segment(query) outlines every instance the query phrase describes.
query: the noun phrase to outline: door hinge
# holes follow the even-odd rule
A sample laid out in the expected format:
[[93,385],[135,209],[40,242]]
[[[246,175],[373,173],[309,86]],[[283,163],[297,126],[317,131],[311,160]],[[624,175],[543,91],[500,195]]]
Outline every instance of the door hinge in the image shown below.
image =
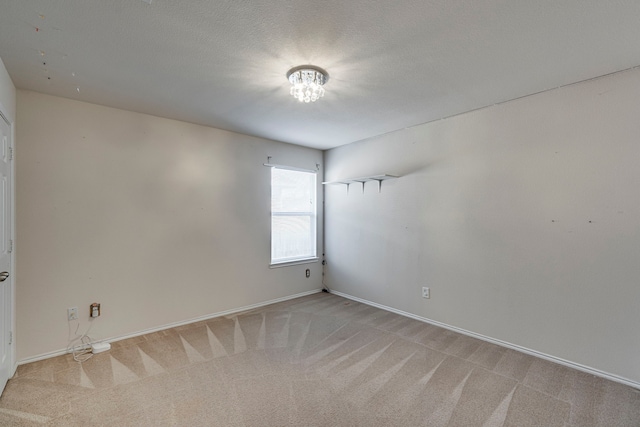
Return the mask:
[[13,160],[13,147],[9,147],[9,160]]
[[11,330],[9,333],[9,343],[7,344],[11,345],[13,341],[13,333]]
[[9,243],[8,252],[11,253],[13,252],[13,240],[11,239],[10,238]]

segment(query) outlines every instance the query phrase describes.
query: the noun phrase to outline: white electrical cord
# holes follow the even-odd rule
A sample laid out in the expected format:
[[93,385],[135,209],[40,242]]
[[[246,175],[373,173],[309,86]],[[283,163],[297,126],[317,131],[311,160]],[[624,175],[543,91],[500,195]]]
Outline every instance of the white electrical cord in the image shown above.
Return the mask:
[[69,344],[66,351],[73,354],[73,359],[77,362],[81,363],[87,361],[93,356],[92,349],[93,339],[88,335],[93,325],[93,318],[90,318],[90,324],[86,332],[81,335],[78,335],[78,331],[80,326],[79,320],[76,327],[75,336],[72,340],[71,335],[71,323],[70,321],[68,327],[69,337]]

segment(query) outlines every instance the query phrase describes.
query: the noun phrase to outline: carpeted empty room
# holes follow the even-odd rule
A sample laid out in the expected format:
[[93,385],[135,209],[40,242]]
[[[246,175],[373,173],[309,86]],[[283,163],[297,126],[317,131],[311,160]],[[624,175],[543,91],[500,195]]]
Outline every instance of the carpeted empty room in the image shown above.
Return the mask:
[[275,1],[177,0],[0,0],[0,426],[261,426],[640,427],[640,166],[640,0],[565,0],[558,2],[480,0]]
[[640,426],[640,393],[636,389],[367,305],[323,292],[234,315],[203,321],[114,343],[111,352],[98,354],[81,365],[66,355],[21,366],[0,400],[0,424],[22,426],[362,426],[603,426]]

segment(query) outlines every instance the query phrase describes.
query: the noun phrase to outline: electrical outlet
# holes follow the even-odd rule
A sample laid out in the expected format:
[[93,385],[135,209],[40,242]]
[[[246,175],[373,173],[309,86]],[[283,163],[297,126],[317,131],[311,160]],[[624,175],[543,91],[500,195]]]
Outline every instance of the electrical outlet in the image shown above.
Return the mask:
[[428,287],[423,287],[422,290],[422,297],[428,299],[430,298],[430,288]]
[[79,319],[78,318],[78,308],[76,307],[70,307],[72,308],[68,308],[67,313],[68,311],[68,320],[70,321]]
[[100,316],[100,303],[92,303],[90,306],[90,316],[91,318],[95,318]]

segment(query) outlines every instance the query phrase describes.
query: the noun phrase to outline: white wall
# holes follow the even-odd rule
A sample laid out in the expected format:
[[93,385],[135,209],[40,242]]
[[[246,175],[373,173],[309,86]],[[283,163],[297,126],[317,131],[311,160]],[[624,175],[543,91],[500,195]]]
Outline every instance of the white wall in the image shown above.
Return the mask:
[[[102,315],[95,323],[91,335],[101,340],[321,288],[321,267],[319,263],[270,269],[270,169],[262,165],[270,155],[273,162],[311,169],[322,162],[322,152],[315,150],[195,125],[21,90],[18,94],[17,137],[19,141],[17,183],[18,246],[17,319],[18,360],[22,360],[66,348],[68,338],[67,307],[79,306],[83,328],[87,327],[90,302],[102,303]],[[305,278],[305,268],[311,268],[311,278]]]
[[[327,284],[334,290],[587,366],[640,383],[640,70],[634,70],[532,96],[496,106],[330,150],[325,153],[325,179],[329,180],[392,172],[403,177],[383,183],[380,195],[374,183],[368,183],[364,192],[352,185],[348,196],[343,186],[327,186],[325,193]],[[431,286],[431,300],[421,299],[420,287]]]
[[16,100],[16,90],[10,77],[0,57],[0,110],[10,117],[7,117],[12,123],[15,122]]

